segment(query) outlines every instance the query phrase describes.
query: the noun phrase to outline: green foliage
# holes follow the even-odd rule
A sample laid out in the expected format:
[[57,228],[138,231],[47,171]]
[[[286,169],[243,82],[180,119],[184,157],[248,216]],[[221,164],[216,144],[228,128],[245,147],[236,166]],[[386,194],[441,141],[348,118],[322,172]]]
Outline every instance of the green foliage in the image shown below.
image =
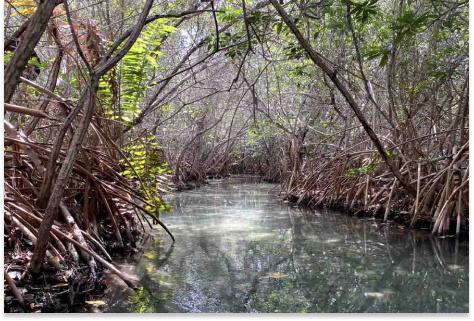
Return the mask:
[[[384,162],[380,156],[378,153],[371,157],[369,164],[367,166],[363,166],[358,168],[352,168],[347,170],[345,174],[347,177],[352,178],[356,178],[370,173],[377,169],[377,165],[383,163],[385,163]],[[389,151],[386,151],[387,156],[391,158],[391,157],[395,157],[393,153]]]
[[[243,10],[230,5],[227,5],[220,8],[222,12],[217,13],[218,21],[226,24],[229,23],[235,24],[241,20],[242,23],[219,35],[219,48],[230,47],[224,55],[232,59],[238,57],[242,57],[248,50],[248,37],[244,21],[242,18],[243,14]],[[261,11],[253,11],[255,12],[248,13],[247,22],[250,26],[250,42],[253,46],[258,44],[259,35],[263,36],[265,29],[265,25],[274,20],[271,16]],[[214,50],[216,41],[215,36],[217,35],[213,34],[206,38],[207,48],[208,52]]]
[[331,127],[335,127],[335,124],[332,122],[325,121],[321,121],[320,124],[321,127],[326,128]]
[[166,104],[162,106],[159,109],[160,111],[165,113],[169,115],[170,115],[176,111],[176,108],[171,104]]
[[285,47],[283,48],[284,52],[287,59],[301,59],[304,55],[304,50],[299,44],[295,43],[291,43]]
[[265,153],[265,149],[264,147],[266,143],[279,137],[280,137],[281,133],[272,123],[265,121],[258,121],[255,126],[248,130],[247,134],[244,141],[244,145],[246,150],[251,156],[251,158],[257,158],[262,157]]
[[379,45],[373,47],[363,55],[368,61],[373,60],[379,57],[381,57],[381,59],[379,65],[381,67],[385,66],[387,64],[389,55],[390,55],[391,51],[390,49],[384,48]]
[[379,0],[368,0],[366,1],[361,3],[355,4],[354,8],[351,11],[357,21],[364,22],[368,20],[370,16],[375,15],[378,11],[377,7],[376,5]]
[[109,117],[113,118],[117,112],[116,107],[119,103],[118,90],[118,84],[116,78],[116,68],[114,68],[106,74],[100,78],[97,96],[101,104],[104,114]]
[[218,12],[217,15],[218,21],[223,22],[231,23],[236,22],[243,13],[242,9],[239,9],[231,5],[222,6],[219,10],[223,12]]
[[5,51],[4,54],[4,65],[7,65],[13,54],[13,53],[9,51]]
[[121,119],[127,122],[130,121],[140,113],[140,104],[145,98],[146,92],[150,85],[147,81],[148,76],[153,73],[160,67],[156,60],[164,54],[160,51],[155,49],[160,46],[163,37],[177,30],[172,26],[165,24],[168,20],[164,19],[160,19],[150,24],[142,33],[140,37],[121,61],[121,66],[120,70],[121,76],[121,104],[123,107]]
[[144,136],[138,139],[135,144],[124,149],[129,155],[128,160],[133,168],[123,159],[122,162],[126,169],[121,174],[130,179],[137,179],[137,173],[144,184],[142,192],[143,196],[146,197],[148,202],[154,205],[154,209],[146,206],[147,209],[156,211],[160,210],[165,211],[170,211],[171,209],[163,200],[161,195],[166,192],[169,188],[168,178],[166,174],[172,173],[172,169],[169,169],[168,164],[162,160],[162,152],[158,143],[154,142],[155,135]]
[[308,71],[307,70],[307,65],[302,63],[294,63],[294,68],[289,72],[289,76],[292,77],[296,78],[300,78],[304,76],[308,76],[310,75]]
[[41,63],[37,57],[30,57],[32,58],[28,61],[28,65],[30,66],[37,67],[41,69],[46,69],[48,66],[47,62],[43,61]]
[[[395,48],[400,47],[411,48],[413,45],[413,39],[431,25],[434,20],[438,19],[438,15],[434,14],[430,6],[422,8],[412,9],[409,4],[404,4],[400,16],[396,16],[381,9],[385,4],[378,0],[368,0],[360,3],[355,3],[351,12],[355,21],[360,22],[355,26],[357,34],[361,35],[368,31],[371,32],[370,42],[367,47],[362,46],[362,53],[365,59],[369,61],[379,59],[379,66],[383,67],[387,65],[390,56]],[[361,37],[361,44],[368,40],[367,37]]]
[[273,126],[270,123],[262,121],[258,121],[256,125],[248,131],[245,142],[245,145],[249,147],[267,138],[274,136],[275,134]]
[[[241,57],[245,54],[248,49],[248,45],[247,36],[244,30],[231,32],[229,31],[223,33],[219,35],[219,44],[220,48],[229,47],[224,55],[232,59],[236,57]],[[206,37],[207,50],[210,52],[214,50],[216,41],[215,34]],[[250,44],[255,45],[259,43],[256,39],[252,39]]]
[[355,178],[371,173],[369,172],[373,172],[376,167],[376,165],[374,164],[370,164],[370,165],[357,168],[348,169],[346,172],[346,176],[350,178]]
[[394,44],[396,46],[407,39],[415,35],[416,33],[425,29],[429,19],[437,18],[436,16],[429,13],[426,13],[418,16],[410,9],[404,6],[402,16],[398,18],[393,24],[391,28],[399,33],[395,39]]

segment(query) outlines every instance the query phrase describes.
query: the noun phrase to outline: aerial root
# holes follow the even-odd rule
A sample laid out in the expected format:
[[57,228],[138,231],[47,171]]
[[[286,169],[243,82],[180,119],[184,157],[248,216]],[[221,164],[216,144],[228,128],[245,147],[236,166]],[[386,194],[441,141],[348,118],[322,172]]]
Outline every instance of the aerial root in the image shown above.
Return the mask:
[[404,176],[413,178],[412,182],[416,187],[417,197],[409,195],[390,172],[383,163],[371,167],[374,160],[367,162],[368,159],[357,153],[353,155],[347,154],[327,160],[318,160],[306,166],[312,166],[301,176],[289,175],[283,178],[284,193],[283,197],[298,203],[304,203],[316,206],[323,206],[343,208],[353,213],[370,212],[374,215],[380,215],[385,222],[393,215],[398,215],[413,228],[419,220],[421,225],[427,222],[431,223],[432,232],[439,235],[447,234],[454,224],[456,233],[460,233],[461,221],[466,216],[464,211],[468,208],[465,197],[469,188],[468,161],[468,141],[446,162],[446,157],[431,160],[409,161],[403,164],[400,170]]

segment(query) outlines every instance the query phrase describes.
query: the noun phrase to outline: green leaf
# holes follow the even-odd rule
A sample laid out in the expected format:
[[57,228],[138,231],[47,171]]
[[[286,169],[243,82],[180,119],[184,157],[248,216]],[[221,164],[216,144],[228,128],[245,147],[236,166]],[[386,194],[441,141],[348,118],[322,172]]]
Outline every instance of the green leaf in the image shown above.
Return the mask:
[[145,58],[146,58],[148,62],[150,62],[153,67],[158,68],[159,68],[159,66],[156,60],[157,59],[153,59],[155,58],[149,55],[145,56]]
[[386,65],[388,61],[388,53],[386,53],[388,52],[384,53],[379,64],[380,67],[382,67]]

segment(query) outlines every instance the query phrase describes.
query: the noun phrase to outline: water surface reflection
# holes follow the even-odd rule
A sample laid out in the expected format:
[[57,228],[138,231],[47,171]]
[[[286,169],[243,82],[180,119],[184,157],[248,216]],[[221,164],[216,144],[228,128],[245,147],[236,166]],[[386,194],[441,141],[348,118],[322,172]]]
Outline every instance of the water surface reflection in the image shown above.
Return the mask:
[[109,312],[468,312],[469,293],[468,274],[468,242],[431,238],[429,233],[404,231],[395,226],[388,227],[373,220],[362,220],[327,211],[310,211],[279,202],[272,191],[274,185],[251,182],[247,179],[235,179],[216,182],[196,190],[178,193],[168,199],[175,213],[164,213],[162,218],[176,236],[177,241],[173,246],[166,234],[156,231],[160,236],[149,245],[134,271],[139,281],[139,291],[131,295],[113,288],[108,293]]

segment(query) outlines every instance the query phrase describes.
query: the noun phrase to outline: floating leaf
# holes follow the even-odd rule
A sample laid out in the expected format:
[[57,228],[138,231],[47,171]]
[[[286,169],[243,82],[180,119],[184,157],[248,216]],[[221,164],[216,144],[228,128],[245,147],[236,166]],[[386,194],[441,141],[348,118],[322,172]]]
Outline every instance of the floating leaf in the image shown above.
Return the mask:
[[380,299],[384,297],[384,294],[380,292],[368,292],[364,293],[365,297],[371,298]]
[[264,278],[273,278],[277,279],[282,278],[286,278],[289,276],[286,274],[273,273],[263,277]]
[[85,301],[85,303],[95,306],[101,306],[107,304],[103,301]]
[[59,283],[54,285],[53,284],[52,288],[62,287],[66,287],[70,285],[67,283]]

